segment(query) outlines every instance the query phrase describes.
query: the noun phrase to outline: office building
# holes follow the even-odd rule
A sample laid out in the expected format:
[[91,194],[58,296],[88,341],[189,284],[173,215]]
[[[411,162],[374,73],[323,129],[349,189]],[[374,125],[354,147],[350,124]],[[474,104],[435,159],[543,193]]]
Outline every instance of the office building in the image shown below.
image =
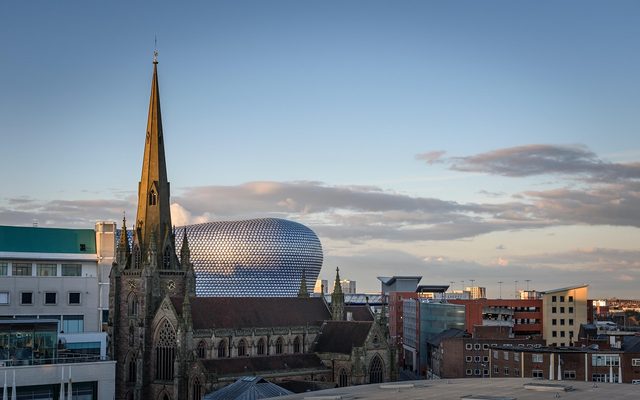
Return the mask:
[[549,290],[541,292],[543,308],[543,336],[549,346],[572,346],[578,336],[581,324],[588,323],[587,299],[588,293],[588,285],[578,285],[564,288]]

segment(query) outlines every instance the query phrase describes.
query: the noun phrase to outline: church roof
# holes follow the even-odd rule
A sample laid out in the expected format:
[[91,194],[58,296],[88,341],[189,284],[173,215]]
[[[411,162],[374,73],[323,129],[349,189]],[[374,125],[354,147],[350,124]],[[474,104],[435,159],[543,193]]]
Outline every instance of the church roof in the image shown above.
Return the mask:
[[203,396],[205,400],[251,400],[275,397],[292,394],[292,392],[266,380],[259,376],[244,376],[232,384]]
[[219,376],[241,376],[249,374],[256,374],[269,375],[275,373],[280,373],[290,371],[294,372],[298,370],[324,370],[326,368],[316,354],[291,354],[289,355],[276,355],[249,357],[238,357],[201,360],[201,362],[208,372],[217,374]]
[[363,347],[367,337],[371,329],[372,322],[356,321],[327,321],[322,327],[321,331],[316,340],[313,351],[321,353],[334,353],[351,354],[353,347]]
[[[331,319],[331,314],[322,298],[298,298],[290,297],[286,298],[268,297],[193,297],[191,301],[193,329],[205,329],[226,328],[230,329],[297,326],[314,325],[320,326],[324,320]],[[181,313],[183,297],[172,297],[171,300],[176,310]]]
[[374,317],[369,306],[365,305],[348,305],[344,307],[345,311],[345,319],[348,311],[352,314],[352,321],[374,321]]

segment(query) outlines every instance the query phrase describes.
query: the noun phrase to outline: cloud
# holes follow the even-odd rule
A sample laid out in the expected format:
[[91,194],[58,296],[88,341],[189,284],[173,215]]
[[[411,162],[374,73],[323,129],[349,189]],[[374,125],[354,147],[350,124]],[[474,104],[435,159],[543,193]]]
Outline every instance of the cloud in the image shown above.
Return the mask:
[[418,154],[414,157],[418,160],[425,161],[427,164],[432,165],[432,164],[442,162],[442,156],[447,153],[444,151],[432,151],[430,152],[429,152]]
[[463,157],[454,157],[446,160],[450,165],[450,169],[465,172],[475,172],[512,177],[520,177],[552,174],[568,176],[589,181],[609,182],[640,179],[640,163],[614,163],[603,160],[594,153],[583,146],[566,146],[539,144],[532,144],[501,149],[475,155]]

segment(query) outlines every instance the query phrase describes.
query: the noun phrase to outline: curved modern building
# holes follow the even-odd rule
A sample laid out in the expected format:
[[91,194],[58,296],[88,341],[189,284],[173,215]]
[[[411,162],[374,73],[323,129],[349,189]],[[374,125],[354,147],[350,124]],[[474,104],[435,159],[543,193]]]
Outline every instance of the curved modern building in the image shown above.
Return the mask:
[[307,290],[311,293],[323,262],[323,256],[321,244],[315,233],[304,225],[287,220],[271,218],[249,220],[212,222],[176,228],[176,248],[180,249],[182,245],[183,232],[186,228],[191,254],[191,260],[195,266],[196,278],[196,295],[206,297],[229,296],[249,296],[272,297],[297,296],[303,272],[307,283]]

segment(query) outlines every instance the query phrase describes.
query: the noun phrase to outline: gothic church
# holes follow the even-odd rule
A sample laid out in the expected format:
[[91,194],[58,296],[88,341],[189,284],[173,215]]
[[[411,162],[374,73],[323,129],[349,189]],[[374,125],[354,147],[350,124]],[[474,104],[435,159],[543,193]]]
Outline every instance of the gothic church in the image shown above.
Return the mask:
[[200,400],[205,393],[234,382],[239,376],[260,375],[271,381],[317,382],[321,386],[328,387],[388,381],[395,378],[395,355],[389,345],[386,327],[380,316],[374,316],[368,306],[346,306],[337,275],[330,308],[322,297],[309,297],[303,275],[298,298],[209,298],[195,297],[195,278],[194,267],[190,260],[188,233],[185,228],[181,250],[176,249],[170,211],[170,186],[167,179],[156,58],[154,58],[152,84],[136,219],[132,225],[133,245],[129,244],[124,220],[110,279],[108,336],[110,357],[116,361],[116,399],[131,400]]

